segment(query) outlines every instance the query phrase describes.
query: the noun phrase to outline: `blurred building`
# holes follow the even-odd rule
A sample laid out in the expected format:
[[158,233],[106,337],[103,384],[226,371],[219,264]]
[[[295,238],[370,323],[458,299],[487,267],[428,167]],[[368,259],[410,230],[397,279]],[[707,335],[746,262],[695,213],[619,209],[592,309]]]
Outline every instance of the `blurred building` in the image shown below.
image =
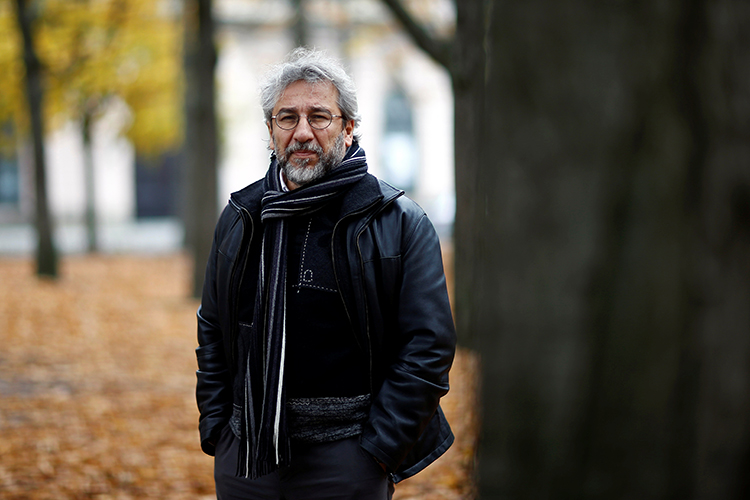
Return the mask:
[[[268,67],[280,61],[302,38],[308,46],[324,49],[344,60],[358,87],[362,124],[360,130],[372,173],[402,189],[424,207],[444,237],[450,235],[454,214],[453,145],[453,103],[449,75],[411,42],[379,0],[214,0],[219,58],[217,69],[217,105],[221,142],[219,198],[222,207],[230,193],[263,176],[268,165],[268,134],[258,102],[258,84]],[[93,148],[96,173],[96,202],[102,251],[124,251],[136,249],[171,250],[181,246],[182,230],[179,224],[181,166],[178,154],[166,155],[159,161],[146,164],[120,132],[129,110],[116,106],[94,126]],[[73,252],[85,249],[83,151],[79,128],[71,124],[51,133],[47,142],[49,198],[57,230],[56,241],[62,251]],[[0,253],[32,251],[34,235],[29,223],[33,215],[30,151],[21,146],[15,154],[0,153]],[[409,7],[437,33],[450,34],[455,19],[451,0],[412,0]]]

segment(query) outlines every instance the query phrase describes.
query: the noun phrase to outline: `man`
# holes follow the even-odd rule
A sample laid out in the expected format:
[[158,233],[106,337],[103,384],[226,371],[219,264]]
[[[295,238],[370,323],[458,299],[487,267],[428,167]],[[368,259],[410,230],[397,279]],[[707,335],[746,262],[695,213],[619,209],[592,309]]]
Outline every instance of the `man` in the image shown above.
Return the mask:
[[455,333],[449,305],[438,238],[424,212],[401,192],[368,174],[366,159],[355,132],[360,119],[353,82],[339,63],[314,50],[298,49],[272,71],[260,93],[270,137],[271,163],[265,178],[233,194],[217,224],[198,317],[197,392],[202,450],[215,458],[215,480],[218,499],[336,499],[381,500],[392,497],[394,483],[418,473],[445,452],[454,439],[438,403],[448,389],[448,374],[455,352]]

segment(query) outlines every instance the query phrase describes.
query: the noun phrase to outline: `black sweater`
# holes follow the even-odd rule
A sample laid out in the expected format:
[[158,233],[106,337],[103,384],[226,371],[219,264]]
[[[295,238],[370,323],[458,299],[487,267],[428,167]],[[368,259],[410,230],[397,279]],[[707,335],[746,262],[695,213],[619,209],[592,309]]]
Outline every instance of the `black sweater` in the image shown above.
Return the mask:
[[335,202],[309,216],[290,219],[287,274],[287,307],[285,383],[288,398],[301,398],[362,395],[369,393],[368,366],[365,354],[359,346],[354,334],[335,280],[331,251],[331,240],[336,214],[339,209]]

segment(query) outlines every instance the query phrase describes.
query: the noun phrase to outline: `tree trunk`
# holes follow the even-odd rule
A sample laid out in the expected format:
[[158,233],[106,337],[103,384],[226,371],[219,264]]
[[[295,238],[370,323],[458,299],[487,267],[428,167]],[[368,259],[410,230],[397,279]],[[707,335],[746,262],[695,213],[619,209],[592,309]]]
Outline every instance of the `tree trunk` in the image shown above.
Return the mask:
[[292,5],[294,12],[294,16],[292,24],[292,32],[294,37],[295,47],[305,47],[309,45],[309,27],[305,10],[307,0],[292,0]]
[[83,145],[85,194],[86,202],[85,222],[87,238],[87,249],[89,253],[94,253],[98,251],[98,238],[96,208],[95,168],[94,164],[92,138],[91,136],[92,116],[90,112],[85,111],[81,122]]
[[455,318],[460,345],[475,349],[477,332],[472,323],[476,315],[477,300],[475,286],[484,269],[476,265],[481,245],[481,227],[477,224],[484,209],[484,202],[481,198],[478,173],[482,166],[481,162],[484,86],[485,54],[483,49],[484,31],[475,28],[484,24],[483,1],[472,1],[456,2],[457,18],[456,37],[454,42],[450,68],[454,98],[454,149],[456,208],[453,234],[454,254],[454,304]]
[[473,244],[478,246],[475,305],[466,327],[476,332],[482,357],[483,425],[479,459],[480,499],[547,498],[740,499],[748,495],[750,393],[750,181],[749,69],[747,32],[750,28],[748,5],[736,0],[709,3],[704,0],[630,3],[538,0],[526,2],[490,2],[481,168],[477,172],[478,196],[485,209],[477,211]]
[[34,15],[27,6],[25,0],[17,0],[17,19],[23,40],[24,60],[26,72],[26,91],[29,108],[33,144],[35,199],[35,226],[38,240],[36,257],[37,265],[37,275],[42,276],[56,278],[58,274],[58,257],[53,241],[53,226],[49,210],[46,186],[46,169],[44,139],[42,69],[34,47],[33,25]]
[[186,231],[187,243],[194,259],[192,297],[201,297],[206,263],[210,252],[213,231],[217,218],[217,162],[218,152],[216,127],[214,70],[216,65],[216,52],[213,37],[212,0],[186,0],[185,19],[185,60],[186,82],[185,100],[186,114],[185,149],[185,163],[187,176],[186,217]]

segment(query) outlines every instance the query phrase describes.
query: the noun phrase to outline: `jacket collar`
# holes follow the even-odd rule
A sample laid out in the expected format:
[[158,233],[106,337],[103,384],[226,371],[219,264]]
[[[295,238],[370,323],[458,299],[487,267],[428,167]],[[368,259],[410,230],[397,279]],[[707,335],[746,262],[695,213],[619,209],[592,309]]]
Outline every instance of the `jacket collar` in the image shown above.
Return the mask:
[[249,211],[252,215],[259,214],[261,207],[261,202],[264,192],[263,183],[263,179],[260,179],[242,189],[231,194],[230,197],[235,203]]

